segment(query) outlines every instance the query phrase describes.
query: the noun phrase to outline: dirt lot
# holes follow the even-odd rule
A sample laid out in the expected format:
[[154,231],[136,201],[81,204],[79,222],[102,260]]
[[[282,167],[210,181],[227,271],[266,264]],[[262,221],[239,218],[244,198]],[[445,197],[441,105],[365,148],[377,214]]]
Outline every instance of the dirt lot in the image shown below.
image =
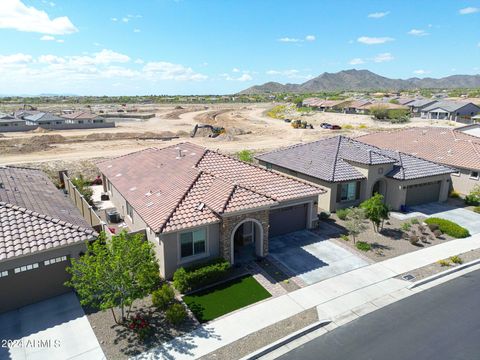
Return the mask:
[[[217,104],[208,106],[198,105],[172,105],[138,106],[140,112],[155,113],[155,117],[147,120],[133,119],[122,119],[117,122],[117,127],[109,129],[97,129],[50,131],[43,130],[30,132],[0,133],[0,164],[21,164],[63,160],[68,161],[88,160],[93,158],[117,156],[152,146],[161,147],[184,141],[191,141],[200,145],[230,153],[245,149],[264,151],[301,142],[305,142],[336,134],[343,134],[353,136],[367,132],[384,130],[406,126],[420,126],[442,124],[430,121],[416,120],[404,125],[396,125],[372,120],[369,116],[331,113],[315,113],[308,115],[298,114],[298,118],[307,121],[313,125],[315,129],[294,129],[284,121],[267,117],[265,113],[274,104]],[[208,131],[199,132],[195,138],[191,138],[190,134],[195,124],[208,124],[225,128],[225,133],[215,138],[208,137]],[[323,121],[349,128],[339,131],[324,130],[319,126]],[[165,141],[161,139],[172,137],[176,139]]]

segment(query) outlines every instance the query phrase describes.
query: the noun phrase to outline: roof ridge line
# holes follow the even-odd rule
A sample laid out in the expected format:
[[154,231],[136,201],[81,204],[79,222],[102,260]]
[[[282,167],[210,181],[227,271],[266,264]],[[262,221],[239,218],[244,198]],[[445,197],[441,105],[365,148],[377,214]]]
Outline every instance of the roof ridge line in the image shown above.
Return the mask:
[[19,211],[26,214],[31,215],[40,219],[44,219],[44,220],[58,224],[62,222],[65,224],[60,224],[75,230],[82,231],[88,234],[94,234],[97,232],[92,229],[88,229],[71,223],[51,216],[50,215],[42,214],[36,211],[32,210],[13,204],[5,202],[0,202],[0,207],[4,207]]
[[336,168],[337,166],[338,159],[340,148],[341,143],[342,139],[342,135],[339,135],[338,138],[337,144],[333,166],[332,176],[330,181],[333,182],[334,182]]

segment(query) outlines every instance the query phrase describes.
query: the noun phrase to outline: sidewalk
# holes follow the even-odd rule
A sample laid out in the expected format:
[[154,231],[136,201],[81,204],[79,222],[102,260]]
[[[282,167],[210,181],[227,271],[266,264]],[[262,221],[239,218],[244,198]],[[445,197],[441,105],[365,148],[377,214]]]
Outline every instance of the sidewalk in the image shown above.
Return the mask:
[[[371,303],[381,306],[394,302],[406,296],[406,288],[412,283],[392,278],[398,275],[424,266],[445,258],[472,250],[480,248],[480,234],[469,238],[453,240],[436,246],[420,250],[357,269],[275,298],[261,302],[235,312],[201,327],[186,335],[173,340],[160,347],[148,351],[138,356],[137,359],[191,359],[203,356],[250,334],[311,308],[317,307],[320,319],[328,319],[337,318],[336,325],[341,325],[338,315],[351,313],[356,316],[369,310],[365,305]],[[357,312],[351,311],[357,308]]]

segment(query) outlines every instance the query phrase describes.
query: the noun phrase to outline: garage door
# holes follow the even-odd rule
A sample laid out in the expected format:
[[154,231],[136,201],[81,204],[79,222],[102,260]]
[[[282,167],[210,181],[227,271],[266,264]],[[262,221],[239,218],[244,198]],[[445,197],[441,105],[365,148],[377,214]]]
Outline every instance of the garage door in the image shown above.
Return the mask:
[[42,261],[37,263],[28,264],[28,268],[24,266],[21,272],[15,273],[14,269],[8,270],[8,275],[0,277],[0,307],[0,313],[6,311],[11,310],[71,291],[71,289],[63,285],[69,278],[69,274],[65,271],[65,267],[70,264],[69,261],[62,261],[57,262],[47,265]]
[[440,181],[436,182],[433,182],[415,185],[411,185],[407,187],[406,204],[410,206],[422,204],[432,202],[438,202],[439,198],[441,183]]
[[305,229],[307,220],[307,212],[308,204],[303,204],[299,205],[293,206],[272,210],[270,213],[269,224],[270,222],[269,235],[271,237],[276,236],[296,231]]

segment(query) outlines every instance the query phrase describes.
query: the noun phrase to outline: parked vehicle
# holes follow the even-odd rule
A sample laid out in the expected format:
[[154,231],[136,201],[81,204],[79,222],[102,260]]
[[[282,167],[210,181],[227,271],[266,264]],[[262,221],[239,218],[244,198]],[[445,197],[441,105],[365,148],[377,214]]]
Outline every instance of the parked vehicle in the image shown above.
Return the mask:
[[341,130],[342,128],[341,126],[337,125],[331,125],[330,129],[333,130]]
[[332,125],[328,123],[321,123],[320,127],[326,129],[331,129]]

